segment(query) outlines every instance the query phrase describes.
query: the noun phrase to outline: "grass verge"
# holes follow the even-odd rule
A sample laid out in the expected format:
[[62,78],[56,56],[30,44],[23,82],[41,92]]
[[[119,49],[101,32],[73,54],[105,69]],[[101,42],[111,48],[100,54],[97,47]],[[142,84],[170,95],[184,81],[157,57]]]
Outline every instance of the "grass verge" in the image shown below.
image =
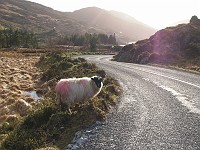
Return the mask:
[[[7,138],[5,138],[1,146],[1,149],[13,149],[34,149],[48,147],[54,147],[60,149],[66,149],[67,144],[71,142],[76,132],[86,128],[94,124],[97,120],[101,120],[105,119],[107,111],[108,113],[111,106],[116,103],[117,98],[120,94],[121,90],[119,85],[117,81],[109,76],[106,75],[105,71],[98,69],[95,64],[87,63],[85,59],[81,58],[73,59],[67,54],[63,53],[53,52],[41,56],[39,62],[35,65],[42,70],[41,79],[41,83],[48,83],[53,82],[53,84],[49,84],[49,92],[45,96],[43,100],[37,102],[37,104],[33,107],[33,111],[25,117],[18,122],[5,123],[1,125],[0,130],[0,135],[6,135]],[[62,78],[80,77],[87,76],[92,76],[95,75],[101,75],[104,79],[103,83],[104,85],[100,94],[91,101],[86,103],[82,105],[76,105],[72,110],[73,114],[69,114],[65,111],[59,111],[55,103],[55,94],[54,89],[57,81]]]

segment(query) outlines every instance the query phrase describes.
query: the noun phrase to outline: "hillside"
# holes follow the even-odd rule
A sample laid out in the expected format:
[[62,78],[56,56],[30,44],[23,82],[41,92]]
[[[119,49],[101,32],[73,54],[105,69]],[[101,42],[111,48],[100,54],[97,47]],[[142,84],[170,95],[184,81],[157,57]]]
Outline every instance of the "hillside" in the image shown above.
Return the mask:
[[106,11],[106,10],[95,7],[87,7],[89,8],[85,8],[66,14],[73,18],[86,24],[86,22],[89,26],[93,26],[95,28],[100,28],[110,34],[111,34],[115,33],[118,38],[122,39],[127,42],[131,42],[143,39],[148,37],[155,33],[155,29],[152,28],[142,23],[130,16],[126,14],[120,12],[114,11]]
[[[90,8],[86,8],[72,12],[63,12],[57,11],[45,6],[31,2],[23,0],[0,0],[0,28],[5,27],[23,28],[34,32],[42,34],[44,36],[59,36],[75,34],[76,33],[81,34],[86,32],[91,33],[98,33],[111,34],[116,33],[116,37],[118,38],[119,43],[122,43],[139,40],[148,37],[154,33],[155,33],[155,30],[144,24],[125,14],[117,12],[109,11],[94,7]],[[128,20],[123,18],[131,18]]]
[[127,45],[120,51],[118,55],[115,56],[114,60],[119,61],[139,63],[149,63],[170,64],[174,64],[180,66],[186,67],[191,66],[197,66],[198,69],[200,65],[200,20],[196,17],[198,16],[193,16],[188,24],[182,24],[172,27],[168,27],[157,32],[148,39],[139,41],[134,44],[128,45]]
[[66,17],[67,16],[63,13],[52,9],[53,8],[46,7],[42,5],[27,1],[23,0],[0,0],[0,25],[3,26],[7,27],[11,26],[17,28],[25,28],[25,29],[40,33],[44,32],[48,32],[54,29],[59,33],[68,34],[72,34],[72,33],[81,31],[82,28],[86,29],[87,27],[70,18]]

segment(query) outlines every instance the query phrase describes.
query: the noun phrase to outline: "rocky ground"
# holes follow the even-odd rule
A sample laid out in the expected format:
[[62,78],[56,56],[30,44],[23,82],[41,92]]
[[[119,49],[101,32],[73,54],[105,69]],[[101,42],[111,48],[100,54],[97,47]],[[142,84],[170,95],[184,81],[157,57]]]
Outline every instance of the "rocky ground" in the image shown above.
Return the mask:
[[[11,51],[13,52],[0,52],[0,124],[6,121],[17,119],[27,114],[28,111],[31,111],[32,106],[36,100],[34,100],[40,98],[33,92],[38,88],[39,80],[40,70],[33,65],[38,61],[39,57],[37,56],[27,56]],[[28,92],[33,91],[32,95]]]

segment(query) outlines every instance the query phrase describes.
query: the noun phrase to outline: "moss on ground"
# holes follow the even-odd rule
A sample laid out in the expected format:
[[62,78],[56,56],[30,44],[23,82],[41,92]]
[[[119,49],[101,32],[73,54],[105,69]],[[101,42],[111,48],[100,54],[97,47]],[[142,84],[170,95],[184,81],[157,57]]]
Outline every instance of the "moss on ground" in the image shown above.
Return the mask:
[[29,114],[18,122],[14,122],[9,124],[5,124],[0,127],[1,135],[3,134],[8,135],[1,146],[2,149],[29,149],[34,149],[48,147],[55,147],[61,149],[66,149],[67,144],[71,142],[76,132],[91,126],[93,124],[98,120],[102,120],[106,118],[106,113],[109,112],[111,105],[116,104],[117,98],[120,94],[120,87],[117,81],[109,76],[106,75],[105,71],[98,69],[95,64],[87,63],[85,59],[81,58],[73,59],[69,57],[71,56],[64,53],[59,53],[53,52],[41,56],[39,62],[35,65],[40,68],[44,72],[41,76],[41,81],[44,82],[53,81],[57,81],[62,78],[81,77],[86,76],[101,75],[104,79],[103,83],[104,85],[100,94],[91,101],[81,105],[77,104],[72,109],[73,114],[69,114],[66,110],[60,111],[55,103],[55,97],[54,86],[51,87],[51,93],[46,96],[44,100],[38,101],[37,105],[33,106],[34,110]]

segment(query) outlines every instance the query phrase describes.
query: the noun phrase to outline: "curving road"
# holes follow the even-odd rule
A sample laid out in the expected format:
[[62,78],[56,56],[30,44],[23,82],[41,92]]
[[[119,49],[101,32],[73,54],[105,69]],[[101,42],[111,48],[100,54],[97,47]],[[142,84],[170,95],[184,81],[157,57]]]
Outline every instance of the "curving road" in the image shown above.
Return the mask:
[[119,104],[108,117],[106,122],[99,128],[97,128],[85,144],[79,149],[94,150],[98,149],[101,150],[167,150],[200,150],[200,75],[186,72],[161,68],[152,66],[110,61],[112,57],[111,55],[103,55],[97,56],[92,55],[90,56],[80,56],[91,62],[95,63],[98,67],[103,69],[112,76],[113,76],[119,81],[122,86],[124,91]]

